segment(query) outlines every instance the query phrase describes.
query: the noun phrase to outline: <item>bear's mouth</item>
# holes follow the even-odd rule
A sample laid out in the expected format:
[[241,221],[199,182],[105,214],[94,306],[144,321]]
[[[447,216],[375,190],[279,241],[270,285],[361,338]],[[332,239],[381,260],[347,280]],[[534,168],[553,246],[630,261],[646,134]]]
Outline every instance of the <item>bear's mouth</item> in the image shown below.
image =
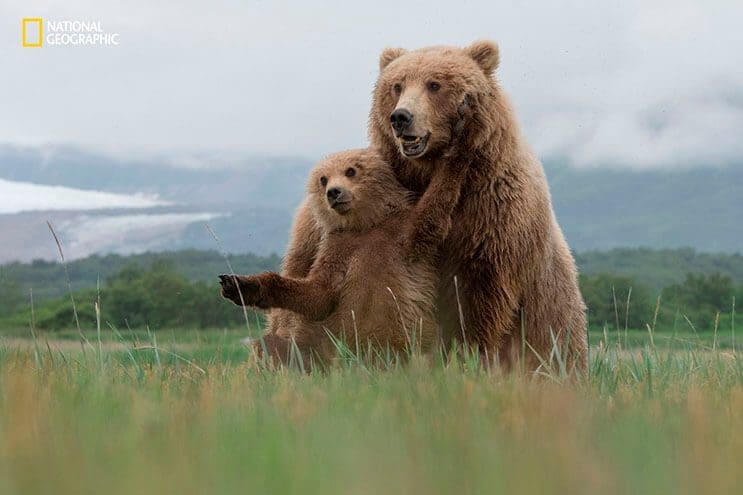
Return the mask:
[[423,136],[419,136],[401,135],[398,139],[400,145],[401,151],[406,157],[413,158],[421,156],[426,150],[430,132]]
[[330,207],[337,213],[343,215],[347,213],[351,210],[351,203],[350,199],[345,201],[338,201],[330,202]]

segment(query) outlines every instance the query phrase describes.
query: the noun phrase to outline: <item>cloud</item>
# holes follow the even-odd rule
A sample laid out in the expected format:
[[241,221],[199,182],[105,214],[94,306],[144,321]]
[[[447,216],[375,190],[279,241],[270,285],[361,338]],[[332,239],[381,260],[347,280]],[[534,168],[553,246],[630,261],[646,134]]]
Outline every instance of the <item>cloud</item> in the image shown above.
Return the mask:
[[577,165],[613,165],[634,167],[703,165],[740,163],[743,156],[743,145],[738,137],[743,123],[743,68],[734,62],[734,46],[741,46],[743,38],[731,18],[743,16],[743,4],[730,2],[712,2],[705,4],[686,2],[657,2],[638,9],[624,31],[623,45],[626,56],[618,58],[616,65],[603,71],[595,70],[587,76],[580,75],[570,78],[572,82],[561,86],[555,101],[563,104],[550,110],[545,101],[541,115],[536,108],[528,117],[537,137],[536,146],[542,154],[564,156]]
[[[251,153],[318,156],[339,149],[365,145],[368,108],[380,50],[386,46],[418,47],[433,44],[466,44],[479,37],[498,40],[503,58],[498,76],[512,97],[527,138],[542,157],[561,157],[581,166],[604,165],[650,167],[743,162],[743,149],[737,136],[743,124],[743,64],[737,63],[743,35],[738,25],[743,15],[743,4],[739,0],[588,2],[526,2],[508,5],[482,0],[458,3],[446,0],[354,2],[171,2],[70,0],[66,2],[3,2],[0,8],[0,56],[6,76],[0,79],[4,110],[0,116],[0,140],[21,144],[66,143],[119,155],[138,153],[170,154],[190,166],[210,166],[200,153],[205,149],[229,156]],[[121,46],[26,49],[20,47],[20,19],[33,16],[55,19],[100,19],[103,28],[120,33]]]

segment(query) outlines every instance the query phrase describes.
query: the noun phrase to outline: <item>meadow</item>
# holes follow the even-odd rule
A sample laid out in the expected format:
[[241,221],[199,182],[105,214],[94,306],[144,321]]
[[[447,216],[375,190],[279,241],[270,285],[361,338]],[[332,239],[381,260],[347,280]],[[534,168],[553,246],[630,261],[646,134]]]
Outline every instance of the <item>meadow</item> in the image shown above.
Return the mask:
[[743,487],[743,364],[729,330],[716,336],[688,334],[666,335],[635,331],[591,332],[590,377],[579,381],[568,379],[556,367],[533,375],[484,369],[472,353],[459,353],[428,360],[413,354],[405,365],[392,360],[374,367],[350,353],[328,372],[308,374],[289,369],[276,370],[252,359],[240,342],[246,330],[131,332],[106,330],[8,333],[0,341],[0,493],[443,493],[739,493]]
[[[731,277],[673,274],[676,285],[648,284],[656,293],[631,278],[606,272],[582,278],[582,288],[589,304],[590,375],[577,379],[566,374],[558,350],[536,374],[519,370],[509,373],[483,366],[475,352],[463,349],[426,358],[413,351],[402,360],[383,355],[372,359],[345,348],[331,370],[307,374],[299,368],[277,369],[254,358],[240,340],[247,335],[259,336],[263,319],[252,310],[245,314],[220,298],[211,278],[223,260],[209,253],[182,252],[137,264],[125,259],[87,259],[69,266],[40,263],[5,266],[4,317],[0,318],[0,493],[295,493],[310,494],[443,493],[609,494],[618,493],[740,493],[743,489],[743,366],[736,337],[735,299],[743,288]],[[269,268],[276,260],[247,256],[238,260],[244,273]],[[641,273],[661,275],[658,263]],[[108,268],[102,285],[99,264]],[[605,267],[607,260],[588,260]]]

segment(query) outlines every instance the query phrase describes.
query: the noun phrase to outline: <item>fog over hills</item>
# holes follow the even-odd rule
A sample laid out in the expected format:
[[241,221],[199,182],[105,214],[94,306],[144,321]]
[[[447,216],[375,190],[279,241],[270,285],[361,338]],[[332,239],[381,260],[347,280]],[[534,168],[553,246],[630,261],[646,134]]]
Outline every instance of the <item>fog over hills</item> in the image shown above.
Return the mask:
[[[197,155],[195,162],[209,164],[209,169],[178,166],[179,162],[193,165],[194,160],[160,157],[120,160],[67,147],[24,148],[6,145],[0,147],[0,262],[56,258],[58,254],[45,222],[49,220],[58,232],[67,257],[73,259],[96,253],[129,253],[186,248],[216,249],[218,245],[204,225],[208,223],[216,232],[224,249],[231,252],[283,253],[293,212],[303,195],[307,173],[313,165],[313,159],[254,155],[226,157],[206,152]],[[703,166],[679,169],[620,170],[612,167],[575,168],[554,160],[545,163],[557,216],[572,248],[578,251],[626,246],[644,246],[657,248],[690,246],[703,251],[741,252],[743,247],[743,167],[740,163],[722,167]]]

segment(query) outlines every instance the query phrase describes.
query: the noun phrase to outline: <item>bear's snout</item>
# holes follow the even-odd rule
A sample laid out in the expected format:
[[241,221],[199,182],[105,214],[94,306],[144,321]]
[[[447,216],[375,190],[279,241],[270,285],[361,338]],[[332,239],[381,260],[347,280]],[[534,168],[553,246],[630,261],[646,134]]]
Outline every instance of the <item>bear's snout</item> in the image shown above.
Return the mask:
[[341,196],[342,192],[343,191],[339,188],[332,188],[327,191],[327,197],[330,202],[334,202],[335,201]]
[[326,192],[327,199],[329,206],[339,212],[344,212],[348,210],[349,204],[351,199],[350,194],[346,189],[338,187],[332,187]]
[[414,116],[411,112],[404,108],[399,108],[392,112],[390,117],[390,121],[393,129],[395,131],[396,137],[400,137],[403,133],[403,132],[409,128],[413,121]]

